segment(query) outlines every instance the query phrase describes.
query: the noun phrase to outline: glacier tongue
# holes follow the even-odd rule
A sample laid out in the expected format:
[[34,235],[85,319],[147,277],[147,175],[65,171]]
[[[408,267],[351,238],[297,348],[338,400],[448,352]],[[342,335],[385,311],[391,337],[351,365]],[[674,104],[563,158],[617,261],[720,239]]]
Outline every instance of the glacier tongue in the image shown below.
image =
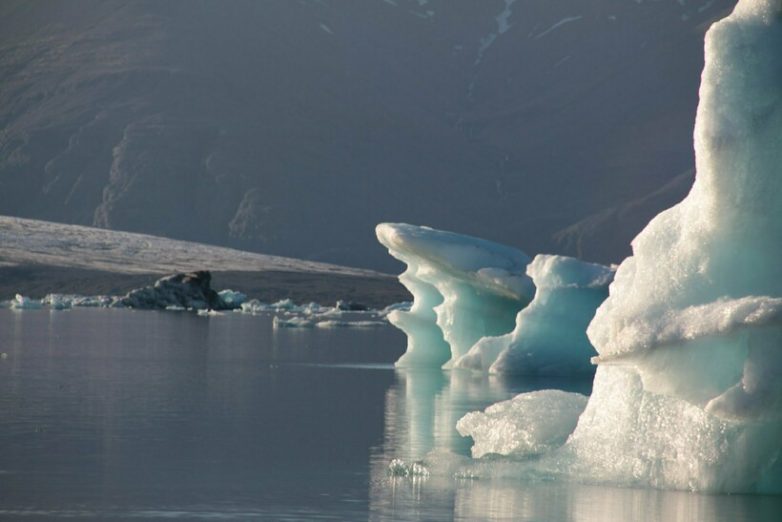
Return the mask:
[[388,315],[388,320],[408,335],[407,351],[397,362],[398,366],[450,366],[453,361],[461,357],[482,337],[505,334],[513,329],[516,314],[531,301],[535,287],[524,272],[530,258],[517,249],[468,236],[405,224],[381,223],[376,228],[377,239],[387,248],[392,256],[407,264],[407,269],[399,278],[415,297],[411,311],[395,311]]

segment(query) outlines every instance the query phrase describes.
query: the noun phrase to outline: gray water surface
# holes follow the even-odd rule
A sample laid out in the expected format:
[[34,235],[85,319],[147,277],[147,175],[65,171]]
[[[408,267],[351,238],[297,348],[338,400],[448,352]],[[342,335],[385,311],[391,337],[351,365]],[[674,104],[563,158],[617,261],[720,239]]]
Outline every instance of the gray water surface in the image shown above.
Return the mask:
[[392,327],[325,329],[272,329],[271,317],[234,314],[206,318],[187,313],[92,309],[64,311],[0,311],[0,395],[0,520],[168,520],[231,519],[242,520],[577,520],[585,522],[615,520],[780,520],[782,501],[779,497],[721,496],[615,488],[552,482],[527,483],[511,480],[467,480],[450,477],[391,477],[387,467],[395,457],[410,462],[439,454],[468,458],[470,441],[456,434],[454,424],[463,414],[527,390],[554,386],[588,394],[590,382],[523,382],[436,371],[398,372],[391,365],[404,349],[404,336]]

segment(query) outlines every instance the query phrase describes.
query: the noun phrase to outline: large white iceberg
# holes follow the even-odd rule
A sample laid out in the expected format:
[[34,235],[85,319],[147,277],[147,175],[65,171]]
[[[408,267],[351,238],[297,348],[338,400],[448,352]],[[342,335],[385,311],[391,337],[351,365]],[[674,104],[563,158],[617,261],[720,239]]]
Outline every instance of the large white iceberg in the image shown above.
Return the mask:
[[782,89],[782,0],[740,0],[731,16],[713,25],[706,36],[706,54],[695,133],[697,178],[686,200],[657,216],[633,242],[634,255],[620,264],[608,296],[588,328],[588,335],[599,354],[592,396],[566,444],[539,462],[554,471],[593,480],[703,491],[781,493],[782,489],[782,266]]
[[782,5],[778,0],[741,0],[731,16],[713,25],[706,37],[706,66],[703,73],[695,132],[697,177],[691,192],[683,202],[657,216],[633,242],[634,255],[620,265],[609,298],[598,311],[588,333],[600,354],[597,363],[620,365],[639,374],[645,390],[682,398],[726,420],[778,416],[782,391],[782,241]]
[[594,372],[594,368],[589,359],[596,354],[586,335],[586,329],[597,308],[608,296],[608,287],[613,277],[613,270],[601,265],[588,263],[566,256],[538,255],[526,269],[536,288],[535,297],[531,304],[518,313],[514,330],[506,335],[481,339],[462,357],[454,363],[454,367],[488,370],[492,373],[536,375],[569,375]]
[[[582,465],[600,464],[608,475],[629,473],[631,464],[650,482],[667,486],[726,491],[782,492],[782,264],[782,68],[782,2],[778,0],[740,0],[731,16],[713,25],[706,36],[706,64],[703,74],[695,132],[697,176],[691,193],[682,203],[657,216],[633,242],[634,255],[619,266],[609,299],[602,305],[587,332],[599,353],[594,394],[569,444]],[[620,454],[606,470],[607,450]]]
[[452,362],[460,358],[482,337],[505,334],[513,329],[517,312],[529,303],[534,293],[534,285],[524,272],[530,258],[520,250],[473,237],[406,224],[382,223],[375,228],[378,239],[387,249],[392,256],[406,263],[408,269],[398,278],[414,296],[413,307],[408,311],[393,311],[388,316],[388,320],[408,335],[408,350],[397,362],[398,366],[450,366]]

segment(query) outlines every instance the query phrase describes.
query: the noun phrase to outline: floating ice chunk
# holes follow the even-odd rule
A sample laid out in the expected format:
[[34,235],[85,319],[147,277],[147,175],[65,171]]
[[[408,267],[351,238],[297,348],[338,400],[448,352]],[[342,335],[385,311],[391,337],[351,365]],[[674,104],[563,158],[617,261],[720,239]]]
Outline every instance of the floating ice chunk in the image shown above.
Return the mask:
[[408,351],[397,362],[397,366],[450,366],[449,361],[458,359],[482,337],[508,333],[513,327],[516,315],[532,298],[534,287],[524,271],[529,259],[524,253],[514,248],[467,236],[412,225],[383,223],[377,226],[376,233],[379,241],[388,248],[391,255],[407,264],[407,269],[398,279],[414,296],[413,307],[407,312],[399,310],[389,313],[388,320],[408,335]]
[[110,307],[121,298],[109,296],[85,296],[74,294],[47,294],[41,301],[42,304],[53,309],[66,309],[74,307]]
[[389,305],[378,312],[379,317],[386,317],[392,312],[397,310],[407,312],[409,312],[413,303],[405,301],[405,302],[396,303]]
[[233,309],[238,308],[247,300],[247,296],[244,293],[228,289],[218,291],[218,295],[225,309]]
[[219,311],[207,309],[198,309],[197,311],[197,315],[202,316],[207,316],[211,317],[216,316],[220,316],[224,315],[224,313]]
[[251,299],[251,300],[244,302],[240,305],[240,310],[245,313],[257,314],[269,311],[270,309],[269,304],[263,303],[257,299]]
[[415,461],[408,464],[403,459],[393,459],[389,464],[388,469],[389,475],[393,477],[411,477],[426,478],[431,474],[429,470],[423,461]]
[[472,347],[469,352],[455,362],[454,366],[507,374],[567,375],[594,372],[594,367],[589,360],[595,352],[586,335],[586,328],[593,317],[596,309],[608,295],[608,286],[613,277],[613,270],[605,266],[584,262],[570,257],[547,255],[538,255],[527,268],[527,273],[532,279],[537,289],[534,299],[530,305],[517,314],[515,331],[503,336],[482,338]]
[[100,295],[98,296],[76,296],[72,301],[72,306],[79,307],[108,307],[113,305],[119,298],[112,296]]
[[370,328],[384,326],[388,324],[384,321],[368,321],[364,320],[352,321],[342,321],[329,320],[317,322],[316,326],[319,328]]
[[76,296],[72,296],[60,294],[48,294],[41,300],[41,304],[47,306],[52,309],[56,310],[60,310],[69,309],[73,306],[73,301]]
[[324,306],[314,302],[311,302],[295,308],[295,310],[306,315],[315,315],[324,314],[335,310],[335,308]]
[[279,316],[275,316],[273,319],[273,328],[310,328],[315,326],[315,321],[307,318],[301,317],[293,317],[283,318]]
[[72,306],[77,307],[109,307],[114,305],[120,298],[113,296],[102,295],[96,296],[77,296],[72,299]]
[[269,305],[269,309],[277,311],[295,311],[298,307],[295,302],[288,298],[284,299],[276,302]]
[[488,454],[512,455],[519,457],[526,457],[543,453],[562,446],[576,427],[577,422],[587,403],[587,397],[581,394],[554,390],[546,390],[520,394],[512,399],[491,405],[483,412],[468,413],[458,421],[456,428],[462,436],[471,436],[475,442],[472,448],[473,457],[478,458]]
[[11,308],[18,310],[33,310],[42,308],[42,303],[38,300],[26,297],[21,294],[16,294],[14,299],[11,302]]

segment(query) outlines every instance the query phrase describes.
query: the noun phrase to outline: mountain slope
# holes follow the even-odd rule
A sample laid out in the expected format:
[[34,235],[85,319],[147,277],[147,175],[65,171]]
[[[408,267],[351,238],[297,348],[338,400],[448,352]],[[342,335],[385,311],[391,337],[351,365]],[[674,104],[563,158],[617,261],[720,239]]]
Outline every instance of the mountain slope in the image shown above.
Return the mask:
[[[283,0],[221,2],[88,0],[70,2],[7,0],[0,7],[0,214],[154,234],[303,258],[388,269],[395,267],[375,241],[371,230],[380,221],[407,221],[483,236],[531,251],[561,251],[551,234],[587,216],[651,192],[692,166],[691,136],[702,57],[702,35],[708,23],[734,4],[727,0],[592,0],[497,0],[481,2],[442,0],[293,1]],[[604,244],[610,259],[622,255]]]
[[383,306],[410,298],[394,276],[372,271],[281,257],[271,256],[147,235],[10,217],[0,215],[0,300],[11,298],[17,291],[38,298],[48,293],[109,294],[123,294],[131,289],[150,284],[164,274],[210,269],[214,288],[232,288],[269,302],[287,298],[300,302],[316,301],[325,304],[332,304],[339,299],[348,299],[374,306]]

